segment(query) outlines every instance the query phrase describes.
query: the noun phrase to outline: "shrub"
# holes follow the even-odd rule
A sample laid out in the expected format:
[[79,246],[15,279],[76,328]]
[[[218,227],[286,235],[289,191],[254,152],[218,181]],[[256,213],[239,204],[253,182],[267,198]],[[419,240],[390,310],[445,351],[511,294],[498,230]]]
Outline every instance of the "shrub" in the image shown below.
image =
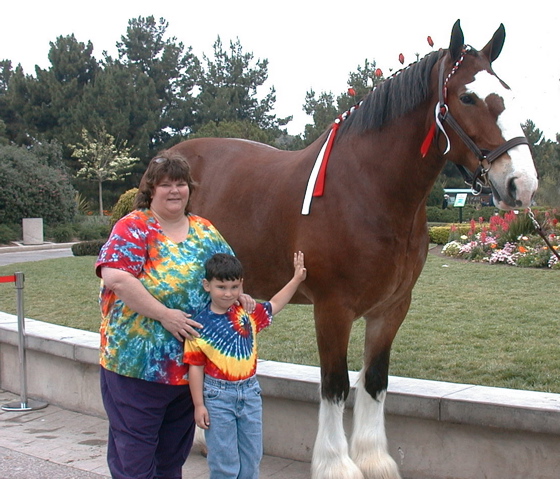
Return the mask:
[[94,240],[90,241],[86,241],[73,244],[71,249],[74,256],[98,256],[101,249],[105,242],[105,240]]
[[23,218],[43,218],[45,224],[56,224],[72,221],[76,212],[75,191],[70,182],[70,178],[60,166],[49,166],[57,164],[51,157],[54,151],[53,147],[47,152],[45,148],[35,145],[31,148],[8,146],[0,146],[0,223],[7,224],[12,223],[19,224]]
[[19,230],[12,226],[4,224],[0,224],[0,244],[7,244],[20,238],[20,234]]
[[132,211],[135,197],[138,190],[137,187],[129,190],[122,194],[114,207],[113,207],[111,219],[111,227],[121,218]]
[[458,239],[460,236],[468,234],[471,228],[470,224],[451,224],[453,225],[439,226],[433,226],[429,228],[429,232],[430,242],[438,244],[445,244],[448,242]]
[[75,232],[71,225],[62,224],[57,226],[52,229],[52,237],[55,242],[62,243],[69,242],[73,240],[75,236]]
[[443,245],[449,241],[450,227],[448,226],[435,226],[428,229],[429,230],[430,242]]
[[110,232],[110,226],[107,224],[82,224],[78,226],[77,235],[78,239],[82,241],[86,241],[100,239],[106,239]]
[[[458,223],[460,214],[459,208],[450,207],[446,209],[442,209],[438,206],[428,206],[426,209],[427,218],[429,222],[452,223]],[[462,208],[462,219],[464,222],[468,222],[472,219],[478,222],[481,217],[485,221],[489,221],[490,217],[494,215],[497,210],[493,207],[482,207],[478,209],[471,205],[467,205]]]

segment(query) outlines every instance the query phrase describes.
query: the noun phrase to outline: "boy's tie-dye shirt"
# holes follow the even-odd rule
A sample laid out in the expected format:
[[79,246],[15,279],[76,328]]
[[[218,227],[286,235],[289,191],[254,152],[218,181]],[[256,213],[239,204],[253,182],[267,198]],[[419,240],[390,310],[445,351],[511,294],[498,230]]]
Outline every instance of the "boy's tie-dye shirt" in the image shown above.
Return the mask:
[[[95,266],[97,275],[101,278],[101,267],[110,267],[126,271],[137,277],[151,294],[169,308],[182,310],[194,316],[200,312],[208,302],[208,295],[202,287],[205,261],[215,253],[233,253],[226,241],[209,221],[196,215],[189,214],[190,229],[187,239],[180,243],[176,243],[167,238],[150,210],[135,210],[116,223],[108,240],[101,250]],[[102,319],[101,327],[100,364],[106,369],[125,376],[172,385],[183,385],[188,383],[188,365],[183,363],[183,345],[157,321],[138,314],[127,307],[113,292],[104,286],[102,280],[100,296]]]
[[271,324],[272,320],[271,306],[269,302],[258,303],[253,313],[249,314],[240,305],[232,305],[225,314],[218,314],[211,311],[209,305],[195,318],[204,327],[199,331],[201,336],[191,341],[184,341],[184,362],[192,365],[203,366],[205,374],[215,378],[233,381],[238,381],[252,377],[256,373],[257,361],[257,333]]

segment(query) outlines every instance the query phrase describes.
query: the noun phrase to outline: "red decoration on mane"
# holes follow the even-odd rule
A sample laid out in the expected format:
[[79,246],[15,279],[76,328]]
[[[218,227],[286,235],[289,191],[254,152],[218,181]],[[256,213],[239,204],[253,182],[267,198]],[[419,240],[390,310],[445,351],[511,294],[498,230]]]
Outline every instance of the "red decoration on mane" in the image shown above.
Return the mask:
[[335,122],[332,127],[332,130],[328,140],[324,155],[315,185],[313,192],[314,197],[322,196],[324,192],[325,183],[326,179],[326,174],[327,166],[330,155],[336,134],[339,127],[339,122]]
[[421,146],[421,150],[422,158],[424,158],[427,154],[432,143],[436,132],[436,127],[435,123],[433,123]]

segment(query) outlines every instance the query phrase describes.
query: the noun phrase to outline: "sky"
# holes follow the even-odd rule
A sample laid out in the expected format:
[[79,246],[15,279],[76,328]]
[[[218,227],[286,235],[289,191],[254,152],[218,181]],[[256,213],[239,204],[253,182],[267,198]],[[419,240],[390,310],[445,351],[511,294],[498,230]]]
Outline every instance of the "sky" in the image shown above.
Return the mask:
[[3,25],[0,31],[0,60],[9,58],[14,66],[21,64],[26,74],[34,74],[35,65],[48,69],[49,44],[58,37],[74,34],[79,42],[93,42],[95,58],[101,59],[103,50],[116,57],[116,43],[125,34],[129,19],[141,16],[163,17],[169,24],[167,34],[193,49],[193,53],[202,60],[203,53],[212,58],[214,43],[219,35],[225,48],[238,38],[245,53],[252,53],[255,59],[268,59],[269,77],[261,97],[274,85],[276,92],[275,114],[279,117],[294,116],[287,127],[290,134],[302,133],[305,125],[312,122],[302,109],[307,91],[331,92],[336,96],[347,90],[349,73],[364,65],[365,60],[376,62],[386,75],[402,67],[398,60],[400,52],[405,56],[404,66],[432,51],[425,38],[432,36],[435,49],[448,47],[451,30],[455,21],[460,18],[466,43],[481,50],[502,22],[506,28],[506,39],[502,54],[494,63],[494,70],[513,90],[523,116],[519,123],[531,118],[548,139],[555,140],[560,130],[560,60],[557,49],[557,29],[560,22],[560,8],[548,0],[517,2],[498,0],[472,0],[465,2],[434,0],[427,2],[396,0],[382,2],[359,0],[339,2],[311,0],[286,0],[277,3],[258,0],[213,0],[205,3],[199,0],[159,1],[99,0],[88,4],[65,0],[24,4],[12,1],[2,6]]

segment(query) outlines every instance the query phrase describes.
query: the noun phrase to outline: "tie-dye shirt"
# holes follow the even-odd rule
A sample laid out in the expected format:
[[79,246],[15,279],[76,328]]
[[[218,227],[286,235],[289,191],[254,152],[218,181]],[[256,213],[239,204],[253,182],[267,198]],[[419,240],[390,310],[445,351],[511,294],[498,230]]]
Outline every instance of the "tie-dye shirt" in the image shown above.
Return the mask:
[[[224,239],[209,221],[196,215],[189,214],[190,226],[188,236],[183,242],[177,243],[168,239],[162,231],[158,222],[149,210],[135,210],[116,223],[108,240],[102,248],[95,266],[97,275],[101,278],[101,267],[110,267],[126,271],[136,276],[153,296],[169,308],[182,310],[194,316],[203,310],[209,299],[202,286],[205,261],[215,253],[234,253]],[[101,327],[100,364],[106,369],[125,376],[172,385],[183,385],[188,383],[188,366],[182,361],[183,345],[158,321],[143,316],[128,308],[112,291],[104,286],[102,280],[100,296],[102,319]]]
[[215,378],[231,381],[238,381],[252,377],[256,373],[257,361],[257,333],[271,324],[272,320],[271,306],[269,302],[258,303],[253,313],[249,314],[240,305],[232,305],[225,314],[213,313],[208,305],[195,319],[204,326],[200,331],[201,336],[191,341],[184,341],[184,362],[192,365],[203,366],[205,374]]

